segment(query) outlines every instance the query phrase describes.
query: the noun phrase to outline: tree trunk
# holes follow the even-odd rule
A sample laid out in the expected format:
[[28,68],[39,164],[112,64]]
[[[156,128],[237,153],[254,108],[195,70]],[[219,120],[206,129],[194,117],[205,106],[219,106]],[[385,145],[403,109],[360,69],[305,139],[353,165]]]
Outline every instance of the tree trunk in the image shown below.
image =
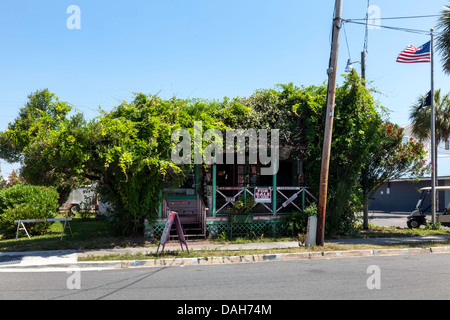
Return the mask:
[[368,230],[369,228],[369,198],[367,198],[365,204],[364,203],[363,214],[363,228],[364,230]]

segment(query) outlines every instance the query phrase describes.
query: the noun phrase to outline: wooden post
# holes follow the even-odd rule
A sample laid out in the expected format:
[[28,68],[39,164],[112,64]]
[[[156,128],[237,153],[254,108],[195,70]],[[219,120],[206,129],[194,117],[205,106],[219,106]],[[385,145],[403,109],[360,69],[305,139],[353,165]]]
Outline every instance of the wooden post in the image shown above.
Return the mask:
[[[274,163],[272,163],[273,167],[273,186],[272,201],[272,205],[273,215],[276,216],[277,208],[277,174],[278,170],[277,165],[278,167],[278,161],[274,161]],[[272,149],[272,152],[276,152],[277,151]],[[279,156],[277,153],[275,158]]]
[[330,63],[328,71],[329,78],[328,83],[327,104],[324,139],[322,157],[320,180],[318,206],[318,213],[317,234],[316,239],[317,245],[322,246],[324,245],[324,241],[325,221],[328,183],[329,164],[331,148],[333,124],[335,104],[335,97],[337,74],[337,69],[339,46],[340,29],[341,29],[342,0],[336,0],[333,27],[333,31],[331,52]]
[[[366,57],[365,59],[366,54],[365,56],[365,51],[362,51],[361,54],[361,77],[362,79],[366,79],[366,67],[365,63]],[[365,83],[364,84],[365,86]]]
[[305,187],[303,187],[302,193],[302,197],[301,201],[302,205],[302,212],[306,211],[305,210]]
[[214,162],[212,165],[212,216],[215,217],[216,217],[216,199],[217,175],[217,170],[216,159],[214,156]]
[[196,195],[199,195],[200,191],[201,181],[201,166],[200,164],[196,164],[195,167],[195,189]]
[[163,196],[163,190],[160,190],[159,198],[160,202],[158,206],[158,219],[161,219],[162,217],[163,201],[164,201]]

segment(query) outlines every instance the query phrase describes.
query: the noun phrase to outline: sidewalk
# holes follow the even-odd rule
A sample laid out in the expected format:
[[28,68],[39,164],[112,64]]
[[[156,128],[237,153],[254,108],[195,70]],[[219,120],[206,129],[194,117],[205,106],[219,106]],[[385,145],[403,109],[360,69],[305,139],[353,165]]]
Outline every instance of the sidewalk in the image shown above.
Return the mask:
[[[108,249],[76,251],[72,250],[62,251],[16,252],[0,253],[0,272],[64,271],[66,272],[72,269],[93,270],[105,270],[135,267],[178,266],[204,264],[260,262],[274,260],[292,260],[341,257],[386,255],[399,254],[417,254],[443,252],[450,252],[450,247],[443,246],[434,248],[390,249],[337,251],[321,252],[309,252],[282,254],[231,255],[227,257],[204,257],[194,258],[158,259],[127,261],[79,262],[78,258],[90,256],[113,254],[133,254],[140,253],[145,254],[157,252],[157,247]],[[188,242],[188,247],[190,252],[206,250],[228,251],[296,248],[300,246],[296,240],[289,242],[270,242],[239,244],[204,244],[193,242]],[[383,245],[426,242],[439,242],[450,240],[450,236],[430,236],[428,237],[409,237],[329,240],[325,243],[357,245],[355,244]],[[182,250],[178,243],[167,243],[165,252]]]
[[[189,251],[199,251],[206,250],[227,251],[252,250],[275,249],[295,248],[299,247],[298,241],[282,241],[278,242],[268,242],[237,244],[196,244],[196,242],[188,242],[188,247]],[[361,239],[357,238],[351,239],[338,239],[324,241],[328,243],[343,245],[356,245],[360,244],[377,245],[385,245],[407,243],[430,242],[436,242],[450,240],[450,236],[430,236],[426,237],[406,237],[384,238],[375,238]],[[86,257],[90,255],[103,255],[115,253],[122,254],[128,253],[132,254],[139,253],[145,254],[150,253],[156,253],[158,247],[151,247],[147,248],[135,248],[113,249],[91,250],[78,251],[78,257]],[[170,243],[166,245],[165,252],[182,250],[178,243]]]

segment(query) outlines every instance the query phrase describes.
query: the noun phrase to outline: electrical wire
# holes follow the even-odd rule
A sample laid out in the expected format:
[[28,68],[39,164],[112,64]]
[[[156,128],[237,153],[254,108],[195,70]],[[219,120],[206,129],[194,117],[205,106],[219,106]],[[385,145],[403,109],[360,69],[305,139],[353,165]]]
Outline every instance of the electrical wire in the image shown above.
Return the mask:
[[347,37],[347,35],[345,27],[345,23],[342,23],[342,28],[344,32],[345,39],[347,48],[350,61],[352,61],[351,56],[349,45]]
[[[393,17],[377,18],[377,20],[396,20],[409,19],[428,18],[434,17],[438,17],[441,15],[424,15],[420,16],[411,16],[397,17]],[[368,18],[366,14],[366,18],[360,19],[350,19],[348,20],[357,21],[366,21]]]
[[[389,26],[375,24],[371,24],[364,22],[365,23],[362,22],[354,21],[350,19],[344,19],[343,21],[347,23],[351,23],[356,24],[367,26],[371,26],[400,31],[412,33],[425,35],[429,35],[430,31],[414,29],[405,28]],[[436,35],[441,35],[444,33],[440,32],[432,32]]]

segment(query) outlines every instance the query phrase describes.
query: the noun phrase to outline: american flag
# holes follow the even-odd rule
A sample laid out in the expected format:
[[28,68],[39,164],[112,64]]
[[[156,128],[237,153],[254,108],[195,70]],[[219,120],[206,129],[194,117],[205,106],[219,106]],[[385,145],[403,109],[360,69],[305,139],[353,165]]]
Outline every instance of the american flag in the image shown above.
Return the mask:
[[427,43],[417,48],[411,45],[409,45],[406,49],[401,52],[397,59],[397,62],[402,63],[424,63],[431,62],[431,44],[432,43],[428,42]]

